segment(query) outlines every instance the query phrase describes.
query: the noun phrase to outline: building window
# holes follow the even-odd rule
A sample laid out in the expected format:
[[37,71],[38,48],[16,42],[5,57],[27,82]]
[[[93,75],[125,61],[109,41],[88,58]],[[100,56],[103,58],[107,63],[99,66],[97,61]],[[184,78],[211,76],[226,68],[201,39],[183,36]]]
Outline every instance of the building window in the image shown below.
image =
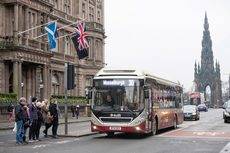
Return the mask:
[[86,76],[86,82],[85,87],[91,87],[93,84],[93,76]]
[[86,39],[88,40],[89,48],[88,52],[89,56],[89,59],[92,59],[93,57],[93,46],[92,39],[90,38]]
[[59,79],[57,74],[53,74],[52,77],[52,95],[59,95]]
[[93,7],[89,7],[89,19],[90,21],[94,21],[94,8]]
[[58,8],[58,0],[54,0],[54,5],[57,10]]
[[86,16],[86,8],[85,3],[82,3],[82,16],[85,20]]
[[99,10],[97,13],[97,22],[100,23],[101,18],[101,14]]
[[82,10],[85,10],[86,8],[85,3],[82,3]]
[[64,12],[68,14],[71,14],[71,4],[70,0],[65,0],[64,7]]
[[71,49],[70,42],[70,38],[68,36],[64,38],[64,48],[65,46],[64,51],[65,49],[65,54],[70,55],[71,55]]
[[98,60],[100,59],[99,54],[99,42],[100,41],[96,40],[95,49],[95,59]]

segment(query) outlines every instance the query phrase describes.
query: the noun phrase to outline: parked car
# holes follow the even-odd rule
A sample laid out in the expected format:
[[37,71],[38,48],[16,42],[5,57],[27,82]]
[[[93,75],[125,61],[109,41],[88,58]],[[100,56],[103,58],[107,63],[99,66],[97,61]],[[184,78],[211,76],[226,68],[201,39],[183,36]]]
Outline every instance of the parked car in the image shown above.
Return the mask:
[[186,105],[182,107],[183,111],[185,121],[186,119],[199,120],[200,118],[200,114],[198,110],[196,105]]
[[225,123],[228,123],[226,122],[230,121],[230,100],[226,102],[225,102],[223,106],[224,111],[223,112],[223,118]]
[[200,104],[197,106],[198,110],[199,111],[203,111],[207,112],[208,110],[207,106],[204,104]]

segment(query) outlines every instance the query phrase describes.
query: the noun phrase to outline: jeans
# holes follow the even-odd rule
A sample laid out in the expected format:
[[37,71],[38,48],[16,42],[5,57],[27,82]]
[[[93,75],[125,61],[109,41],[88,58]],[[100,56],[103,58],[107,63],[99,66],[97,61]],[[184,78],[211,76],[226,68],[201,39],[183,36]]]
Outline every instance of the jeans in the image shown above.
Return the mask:
[[54,118],[52,125],[52,134],[53,136],[57,136],[58,122],[58,118]]
[[37,125],[37,120],[33,120],[32,123],[31,127],[30,125],[29,134],[29,140],[33,139],[34,141],[36,139],[36,135]]
[[23,143],[23,138],[25,134],[24,133],[24,125],[22,120],[16,122],[17,127],[16,136],[16,142],[19,143]]

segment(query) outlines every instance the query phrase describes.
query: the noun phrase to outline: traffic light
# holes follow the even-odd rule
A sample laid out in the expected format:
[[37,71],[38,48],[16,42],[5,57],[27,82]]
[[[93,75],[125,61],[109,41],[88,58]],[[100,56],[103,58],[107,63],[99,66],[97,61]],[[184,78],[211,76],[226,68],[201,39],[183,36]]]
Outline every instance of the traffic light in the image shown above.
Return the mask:
[[67,90],[69,90],[74,89],[76,85],[75,84],[75,69],[73,64],[69,64],[68,62],[67,73]]

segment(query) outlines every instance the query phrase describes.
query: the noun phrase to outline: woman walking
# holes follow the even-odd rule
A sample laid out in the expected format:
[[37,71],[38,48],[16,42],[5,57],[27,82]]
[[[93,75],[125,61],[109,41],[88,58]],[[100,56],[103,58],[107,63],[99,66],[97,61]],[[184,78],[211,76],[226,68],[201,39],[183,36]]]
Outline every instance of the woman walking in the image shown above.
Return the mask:
[[47,137],[48,129],[51,127],[52,123],[51,125],[52,120],[52,116],[50,114],[49,109],[49,105],[50,105],[48,100],[46,98],[42,103],[42,107],[41,109],[44,122],[45,126],[45,130],[43,132],[45,137]]

